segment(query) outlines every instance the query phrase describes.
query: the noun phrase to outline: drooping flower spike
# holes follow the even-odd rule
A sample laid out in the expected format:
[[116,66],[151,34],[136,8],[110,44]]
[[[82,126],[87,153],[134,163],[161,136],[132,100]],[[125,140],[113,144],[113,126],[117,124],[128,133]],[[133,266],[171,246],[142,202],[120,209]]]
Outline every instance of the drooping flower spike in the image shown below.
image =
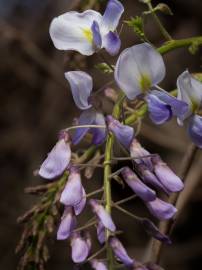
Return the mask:
[[110,0],[107,6],[103,16],[100,13],[93,10],[87,10],[82,13],[71,11],[59,16],[59,17],[53,19],[51,23],[49,32],[52,40],[56,48],[60,50],[72,50],[77,51],[84,55],[91,55],[101,48],[105,48],[107,52],[113,55],[117,54],[120,48],[121,43],[118,35],[116,29],[119,23],[120,18],[124,10],[123,5],[117,0]]
[[126,49],[121,53],[115,67],[115,79],[121,90],[123,90],[127,97],[131,100],[135,99],[138,95],[147,93],[152,87],[156,85],[162,81],[165,75],[165,67],[162,56],[148,43],[142,43],[144,44],[139,44]]
[[134,129],[131,127],[127,125],[122,124],[117,120],[115,119],[110,115],[106,117],[107,122],[108,126],[108,129],[112,132],[113,132],[118,141],[126,148],[129,149],[131,143],[134,137]]
[[192,141],[200,148],[202,148],[202,118],[201,114],[202,106],[202,83],[196,79],[187,71],[185,71],[179,76],[177,81],[178,93],[178,99],[184,101],[188,104],[188,109],[184,115],[180,117],[178,117],[178,124],[182,124],[184,120],[188,118],[189,119],[188,126],[188,133]]
[[134,262],[134,260],[133,259],[128,256],[130,255],[128,255],[126,250],[118,238],[114,237],[110,237],[109,242],[112,249],[115,255],[118,259],[119,260],[126,266],[129,267],[133,266]]
[[48,156],[42,164],[39,170],[38,174],[43,178],[51,180],[60,176],[65,170],[68,166],[71,158],[70,139],[68,133],[67,135],[67,132],[65,136],[60,136],[59,140],[51,151],[48,155]]
[[112,232],[114,232],[116,231],[116,227],[113,221],[111,216],[110,215],[101,204],[99,204],[96,200],[92,199],[89,202],[92,208],[92,210],[98,218],[99,220],[103,225],[106,228]]
[[71,235],[73,231],[76,227],[76,219],[74,215],[74,213],[72,207],[65,207],[63,215],[61,219],[61,222],[57,232],[57,240],[63,240],[68,239],[70,235]]

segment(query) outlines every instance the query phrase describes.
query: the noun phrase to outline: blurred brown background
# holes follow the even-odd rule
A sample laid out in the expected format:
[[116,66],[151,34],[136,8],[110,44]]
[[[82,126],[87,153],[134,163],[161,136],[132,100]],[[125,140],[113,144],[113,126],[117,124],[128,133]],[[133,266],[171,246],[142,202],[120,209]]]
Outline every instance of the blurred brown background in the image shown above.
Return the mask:
[[[50,22],[53,17],[68,10],[71,5],[76,5],[79,1],[61,0],[0,0],[0,69],[1,77],[0,108],[1,138],[0,142],[1,152],[1,184],[0,195],[1,199],[0,214],[0,269],[12,270],[16,268],[17,258],[14,254],[15,247],[20,235],[21,227],[16,225],[16,218],[33,203],[33,198],[23,194],[23,189],[27,186],[39,184],[41,180],[33,176],[33,172],[39,165],[56,141],[58,131],[71,124],[72,118],[79,113],[75,107],[63,75],[64,69],[84,68],[94,76],[95,89],[99,88],[105,80],[110,80],[110,76],[106,78],[93,68],[93,63],[97,61],[96,57],[85,58],[77,54],[69,54],[58,51],[53,47],[48,31]],[[201,217],[202,199],[202,186],[200,181],[190,200],[186,205],[173,236],[174,246],[166,249],[164,256],[165,268],[171,270],[180,270],[201,269],[202,261],[202,221]],[[183,154],[189,142],[184,128],[178,128],[174,120],[160,128],[152,125],[148,120],[143,126],[140,139],[149,150],[161,153],[165,160],[177,171]],[[162,16],[162,19],[171,35],[175,38],[183,38],[201,34],[202,16],[202,0],[187,1],[181,0],[165,1],[174,12],[174,16]],[[168,90],[175,89],[177,76],[188,67],[191,72],[201,72],[201,56],[200,52],[193,56],[189,54],[187,50],[182,49],[168,54],[165,58],[167,69],[167,75],[162,85]],[[145,241],[148,240],[144,232],[128,218],[118,219],[118,226],[122,229],[127,228],[124,238],[125,243],[129,245],[129,252],[138,258],[145,247]],[[52,257],[47,269],[68,269],[68,256],[65,243],[56,243],[53,240]],[[123,1],[126,9],[124,19],[140,14],[144,7],[138,0],[127,0]],[[148,17],[147,32],[151,40],[157,45],[161,44],[162,38],[152,19]],[[133,32],[125,26],[122,34],[123,48],[139,42]],[[201,177],[201,165],[202,159],[199,152],[189,177],[193,178],[193,186]],[[121,192],[121,188],[115,186],[115,198]],[[101,3],[101,9],[105,5],[104,1],[96,1]],[[88,1],[80,1],[83,5]],[[133,207],[131,202],[127,207]],[[154,1],[155,5],[161,1]]]

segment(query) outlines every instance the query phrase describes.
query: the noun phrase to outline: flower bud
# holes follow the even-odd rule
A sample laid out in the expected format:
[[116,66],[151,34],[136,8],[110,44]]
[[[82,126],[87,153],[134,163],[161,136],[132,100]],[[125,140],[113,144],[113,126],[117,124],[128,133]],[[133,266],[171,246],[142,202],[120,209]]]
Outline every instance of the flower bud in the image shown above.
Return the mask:
[[61,222],[57,232],[57,239],[59,240],[63,240],[68,239],[68,238],[71,234],[75,228],[76,226],[76,219],[74,215],[73,210],[71,207],[65,207],[65,209],[63,215],[61,219]]
[[81,234],[77,232],[75,232],[72,237],[71,240],[72,255],[72,259],[74,263],[80,263],[84,262],[87,258],[89,254],[90,250],[90,246],[88,240],[81,236]]
[[107,267],[105,263],[96,259],[94,259],[90,261],[92,268],[96,270],[107,270]]

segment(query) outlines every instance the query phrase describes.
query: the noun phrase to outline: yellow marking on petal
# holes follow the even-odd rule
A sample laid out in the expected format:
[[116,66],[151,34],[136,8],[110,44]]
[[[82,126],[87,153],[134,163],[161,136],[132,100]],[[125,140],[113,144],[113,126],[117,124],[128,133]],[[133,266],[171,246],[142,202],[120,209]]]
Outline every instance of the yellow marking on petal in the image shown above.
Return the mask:
[[82,28],[83,33],[86,39],[87,39],[89,43],[93,43],[93,34],[91,30],[92,29],[86,28]]
[[144,92],[148,91],[151,87],[151,79],[149,75],[145,74],[141,74],[141,77],[139,81],[140,89],[141,87],[142,92]]

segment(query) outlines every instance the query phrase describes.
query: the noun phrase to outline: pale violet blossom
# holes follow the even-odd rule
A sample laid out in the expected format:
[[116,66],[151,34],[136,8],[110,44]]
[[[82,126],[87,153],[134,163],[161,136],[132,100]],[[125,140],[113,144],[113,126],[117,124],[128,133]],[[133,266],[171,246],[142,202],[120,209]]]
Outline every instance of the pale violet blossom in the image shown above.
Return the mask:
[[81,13],[75,11],[71,11],[63,14],[53,19],[50,26],[50,35],[55,47],[60,50],[73,50],[78,52],[84,55],[91,55],[101,48],[105,48],[107,52],[113,55],[117,54],[120,48],[121,42],[118,35],[116,31],[121,16],[124,11],[123,5],[117,0],[110,0],[107,5],[106,9],[103,15],[96,11],[92,10],[87,10]]

